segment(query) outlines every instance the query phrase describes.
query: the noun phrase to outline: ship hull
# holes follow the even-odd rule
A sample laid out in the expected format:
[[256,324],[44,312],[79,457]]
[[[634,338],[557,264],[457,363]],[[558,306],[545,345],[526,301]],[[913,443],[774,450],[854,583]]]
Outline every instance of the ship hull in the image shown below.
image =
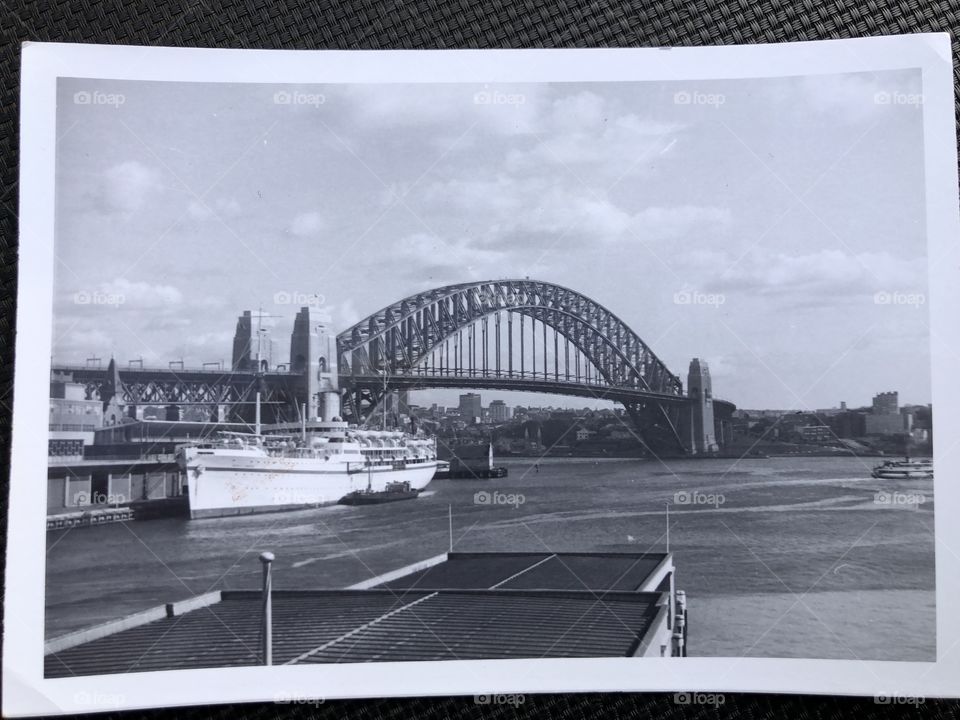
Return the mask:
[[308,460],[288,460],[278,469],[276,461],[263,458],[221,457],[192,458],[186,465],[187,488],[191,518],[205,518],[292,510],[336,504],[348,494],[361,490],[384,491],[388,483],[408,482],[413,490],[419,491],[426,487],[432,479],[437,467],[437,461],[408,462],[394,465],[364,467],[362,463],[343,463]]
[[874,470],[871,474],[873,478],[882,479],[917,480],[933,479],[934,475],[932,470]]

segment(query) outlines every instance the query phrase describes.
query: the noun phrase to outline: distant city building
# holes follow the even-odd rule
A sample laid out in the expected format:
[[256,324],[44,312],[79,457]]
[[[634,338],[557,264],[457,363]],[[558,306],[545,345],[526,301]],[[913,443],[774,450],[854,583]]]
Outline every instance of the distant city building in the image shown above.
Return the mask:
[[512,413],[512,409],[501,400],[492,400],[488,409],[491,422],[505,422],[511,419]]
[[872,411],[874,415],[891,415],[899,413],[898,394],[895,390],[890,392],[882,392],[874,396],[872,404]]
[[582,442],[586,440],[597,434],[595,432],[586,428],[578,428],[575,434],[577,442]]
[[471,423],[482,417],[483,412],[482,408],[481,395],[477,393],[468,393],[459,396],[459,405],[460,415],[465,418]]
[[899,408],[898,395],[896,391],[878,393],[873,397],[871,412],[865,419],[865,432],[869,435],[894,435],[908,433],[912,427],[912,415],[901,414]]
[[866,434],[866,413],[858,412],[844,411],[830,418],[829,424],[836,437],[848,439],[862,437]]
[[834,439],[834,435],[829,426],[825,425],[807,425],[796,428],[804,442],[827,442]]
[[870,414],[865,416],[865,426],[866,434],[871,435],[893,435],[908,433],[910,429],[906,427],[907,418],[899,413],[893,414]]

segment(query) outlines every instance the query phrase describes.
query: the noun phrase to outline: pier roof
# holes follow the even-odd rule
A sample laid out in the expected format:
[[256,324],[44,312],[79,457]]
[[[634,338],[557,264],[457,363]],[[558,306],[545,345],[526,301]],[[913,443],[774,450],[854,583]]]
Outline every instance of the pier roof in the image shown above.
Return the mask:
[[383,584],[392,589],[415,588],[475,588],[580,590],[605,591],[632,591],[644,589],[648,577],[670,557],[665,553],[558,553],[542,552],[508,553],[448,553],[446,561]]
[[[273,591],[273,664],[331,663],[561,657],[622,657],[636,654],[668,599],[662,585],[667,554],[451,553],[446,562],[369,589]],[[251,590],[215,592],[48,642],[45,664],[45,677],[260,665],[261,592]]]

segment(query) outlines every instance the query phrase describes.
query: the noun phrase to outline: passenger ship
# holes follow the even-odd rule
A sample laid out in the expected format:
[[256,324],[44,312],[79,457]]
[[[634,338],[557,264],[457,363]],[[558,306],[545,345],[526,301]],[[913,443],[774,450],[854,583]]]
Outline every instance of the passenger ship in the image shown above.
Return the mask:
[[283,510],[334,504],[353,492],[379,493],[402,484],[419,493],[432,479],[438,465],[435,439],[400,431],[360,429],[338,420],[328,421],[317,420],[300,424],[278,424],[254,433],[222,433],[211,441],[182,446],[178,449],[177,460],[184,472],[191,519]]

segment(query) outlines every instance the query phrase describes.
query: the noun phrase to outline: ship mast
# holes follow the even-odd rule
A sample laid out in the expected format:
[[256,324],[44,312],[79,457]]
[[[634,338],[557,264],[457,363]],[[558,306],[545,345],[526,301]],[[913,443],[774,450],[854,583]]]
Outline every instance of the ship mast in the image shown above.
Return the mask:
[[262,305],[260,305],[257,314],[257,342],[256,351],[255,380],[258,389],[256,393],[255,422],[255,433],[258,438],[261,434],[261,396],[260,389],[263,385],[261,379],[263,373],[262,362],[262,338],[265,331],[261,324],[264,317],[280,317],[273,315],[265,315],[263,311]]

